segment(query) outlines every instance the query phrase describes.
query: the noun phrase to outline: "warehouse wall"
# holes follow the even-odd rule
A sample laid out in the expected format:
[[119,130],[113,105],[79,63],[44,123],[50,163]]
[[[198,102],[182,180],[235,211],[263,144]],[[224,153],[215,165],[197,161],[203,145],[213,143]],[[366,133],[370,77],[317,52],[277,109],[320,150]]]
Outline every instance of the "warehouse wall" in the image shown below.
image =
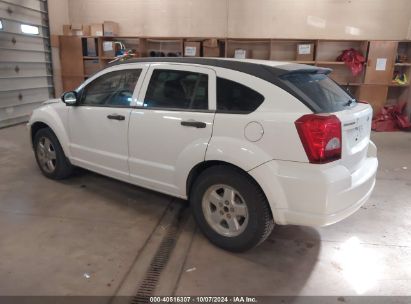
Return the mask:
[[253,0],[126,0],[119,1],[106,0],[68,0],[70,23],[87,23],[100,22],[107,20],[120,22],[121,35],[169,36],[226,36],[238,38],[244,37],[295,38],[376,39],[411,39],[411,1],[407,0]]
[[50,32],[53,36],[53,34],[58,35],[62,35],[63,33],[62,26],[69,23],[69,9],[68,0],[48,0],[49,20],[50,28]]
[[61,68],[60,63],[58,43],[57,35],[62,35],[63,33],[62,28],[63,24],[70,24],[69,15],[68,0],[48,0],[49,20],[50,30],[50,34],[52,37],[52,50],[53,72],[53,79],[55,91],[56,96],[59,96],[62,92]]

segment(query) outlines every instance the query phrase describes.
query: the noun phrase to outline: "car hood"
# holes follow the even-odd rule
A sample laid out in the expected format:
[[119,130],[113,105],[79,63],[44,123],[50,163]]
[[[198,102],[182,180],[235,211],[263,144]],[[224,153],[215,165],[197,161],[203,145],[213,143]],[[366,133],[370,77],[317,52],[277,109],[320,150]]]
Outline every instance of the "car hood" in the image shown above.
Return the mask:
[[46,105],[51,104],[62,102],[61,99],[57,98],[55,99],[51,99],[46,101],[42,103],[42,105]]

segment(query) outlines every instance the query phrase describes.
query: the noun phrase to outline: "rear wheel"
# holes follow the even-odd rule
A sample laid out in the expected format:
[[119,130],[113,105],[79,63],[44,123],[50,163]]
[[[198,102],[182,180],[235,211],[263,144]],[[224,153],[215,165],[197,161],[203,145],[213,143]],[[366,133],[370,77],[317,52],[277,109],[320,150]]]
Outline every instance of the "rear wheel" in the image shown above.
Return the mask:
[[49,178],[58,180],[63,179],[68,177],[72,174],[73,168],[69,161],[66,157],[62,148],[56,136],[52,130],[48,128],[44,128],[39,130],[35,135],[34,140],[34,150],[37,163],[40,169],[45,176]]
[[272,231],[274,224],[270,209],[264,194],[254,180],[238,169],[227,166],[216,166],[205,170],[196,180],[191,190],[190,196],[190,200],[195,218],[202,231],[210,241],[218,246],[227,250],[238,252],[247,250],[256,246],[265,240]]

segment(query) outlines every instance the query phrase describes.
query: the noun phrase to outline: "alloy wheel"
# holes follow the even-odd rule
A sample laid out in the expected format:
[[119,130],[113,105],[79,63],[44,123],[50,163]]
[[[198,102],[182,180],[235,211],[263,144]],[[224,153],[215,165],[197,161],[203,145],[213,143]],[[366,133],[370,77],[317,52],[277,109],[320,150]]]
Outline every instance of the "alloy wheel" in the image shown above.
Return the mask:
[[55,171],[56,167],[56,152],[54,147],[52,143],[49,138],[45,137],[41,137],[38,143],[37,147],[37,151],[36,151],[39,163],[41,167],[44,171],[48,173],[52,173]]
[[203,197],[202,204],[203,213],[208,224],[217,232],[221,235],[229,237],[235,237],[241,234],[247,227],[249,217],[247,205],[245,201],[238,191],[230,186],[221,184],[211,186],[205,193]]

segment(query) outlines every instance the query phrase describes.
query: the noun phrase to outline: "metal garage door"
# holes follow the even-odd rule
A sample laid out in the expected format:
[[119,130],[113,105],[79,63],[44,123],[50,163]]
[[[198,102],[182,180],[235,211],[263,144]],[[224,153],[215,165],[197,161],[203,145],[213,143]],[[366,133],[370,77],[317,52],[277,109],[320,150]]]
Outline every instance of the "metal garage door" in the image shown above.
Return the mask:
[[37,0],[12,0],[6,1],[0,0],[0,127],[2,127],[26,121],[31,112],[43,102],[53,95],[51,55],[48,24],[47,1]]

